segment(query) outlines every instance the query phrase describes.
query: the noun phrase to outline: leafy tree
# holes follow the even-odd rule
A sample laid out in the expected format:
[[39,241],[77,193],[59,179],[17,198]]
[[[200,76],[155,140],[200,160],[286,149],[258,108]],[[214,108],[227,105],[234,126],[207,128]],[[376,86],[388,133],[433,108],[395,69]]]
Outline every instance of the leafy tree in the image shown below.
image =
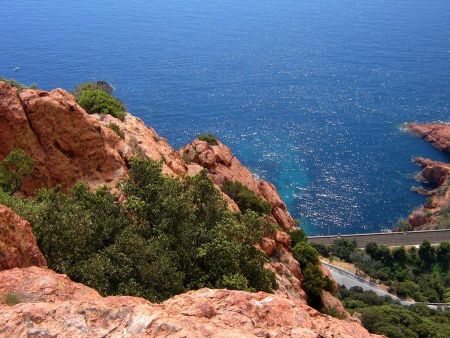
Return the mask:
[[294,258],[299,262],[302,269],[303,279],[302,286],[308,296],[308,304],[313,307],[320,309],[322,308],[321,298],[322,290],[326,290],[334,293],[336,292],[334,282],[322,274],[320,267],[318,251],[307,242],[299,242],[294,246],[293,251]]
[[104,295],[132,295],[144,297],[153,301],[161,301],[173,295],[187,290],[205,287],[224,287],[252,291],[260,290],[269,292],[277,287],[273,272],[263,268],[268,258],[253,246],[263,237],[273,232],[274,226],[264,217],[250,210],[243,214],[230,212],[220,195],[204,171],[195,177],[175,178],[163,176],[161,163],[143,159],[130,160],[129,178],[119,186],[126,201],[122,203],[104,186],[92,192],[85,184],[76,184],[68,195],[56,189],[41,190],[35,198],[25,200],[0,192],[0,202],[9,206],[32,223],[40,247],[47,259],[49,267],[74,279],[95,288]]
[[421,260],[424,262],[425,266],[429,267],[434,261],[434,250],[430,242],[425,240],[421,244],[418,251],[418,254]]
[[444,271],[448,271],[450,267],[450,243],[448,242],[442,242],[437,249],[436,254],[437,261],[438,261]]
[[308,265],[317,265],[319,261],[319,256],[317,250],[308,243],[306,242],[299,242],[301,243],[297,243],[293,249],[293,254],[295,259],[299,262],[302,267],[306,267]]
[[334,241],[331,247],[331,251],[332,251],[334,255],[346,261],[350,261],[350,258],[351,254],[357,250],[357,246],[355,241],[350,241],[340,238]]
[[0,165],[0,189],[11,194],[15,193],[20,187],[22,183],[23,178],[29,175],[32,171],[34,166],[34,162],[32,158],[25,153],[22,149],[15,148],[7,155]]

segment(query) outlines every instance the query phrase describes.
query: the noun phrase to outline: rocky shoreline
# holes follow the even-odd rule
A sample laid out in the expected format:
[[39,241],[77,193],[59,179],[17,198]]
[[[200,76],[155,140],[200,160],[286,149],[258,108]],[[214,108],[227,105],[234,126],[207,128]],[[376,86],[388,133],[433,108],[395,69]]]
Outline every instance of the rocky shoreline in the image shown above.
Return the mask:
[[[407,222],[408,226],[406,230],[427,230],[443,228],[448,228],[450,224],[445,214],[450,206],[450,163],[435,161],[421,157],[413,158],[414,163],[418,164],[422,169],[418,178],[428,183],[432,186],[432,190],[418,189],[413,190],[419,193],[428,196],[426,203],[415,210],[409,216]],[[408,123],[405,128],[411,132],[422,138],[444,153],[450,154],[450,125],[443,123],[432,123],[426,124],[412,123]]]

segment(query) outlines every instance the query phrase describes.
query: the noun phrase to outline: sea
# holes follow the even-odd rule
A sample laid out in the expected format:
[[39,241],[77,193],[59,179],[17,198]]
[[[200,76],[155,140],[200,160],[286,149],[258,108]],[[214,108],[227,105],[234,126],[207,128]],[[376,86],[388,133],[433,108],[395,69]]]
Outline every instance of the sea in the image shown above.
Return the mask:
[[0,75],[29,85],[33,83],[44,89],[60,87],[71,91],[80,82],[106,80],[131,113],[139,117],[177,148],[192,141],[200,133],[211,132],[230,147],[236,155],[255,175],[275,184],[292,214],[309,235],[358,233],[388,230],[424,201],[424,197],[411,192],[411,188],[420,185],[415,178],[421,169],[411,162],[415,155],[446,161],[450,159],[424,141],[401,129],[405,122],[450,121],[450,1],[446,0],[158,0],[48,0],[0,1]]

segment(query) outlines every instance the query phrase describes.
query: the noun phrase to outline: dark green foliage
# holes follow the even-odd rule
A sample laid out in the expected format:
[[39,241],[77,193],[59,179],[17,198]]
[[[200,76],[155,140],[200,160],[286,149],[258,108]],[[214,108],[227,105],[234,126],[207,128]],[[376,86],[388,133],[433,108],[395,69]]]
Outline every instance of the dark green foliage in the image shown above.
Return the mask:
[[236,181],[235,182],[229,181],[223,184],[221,190],[226,194],[232,199],[234,200],[239,207],[241,211],[251,210],[260,214],[270,214],[272,210],[271,204],[259,197],[252,191],[241,183]]
[[77,100],[77,103],[90,113],[108,114],[120,119],[123,120],[126,114],[124,105],[121,101],[111,95],[112,89],[109,85],[103,82],[99,82],[95,83],[84,83],[75,88],[74,94]]
[[88,82],[80,84],[76,87],[73,93],[76,97],[80,95],[82,91],[89,90],[100,90],[110,95],[112,95],[113,91],[113,88],[105,81],[99,81],[95,82]]
[[112,122],[110,122],[108,126],[111,129],[122,139],[126,138],[125,137],[124,133],[122,131],[118,125]]
[[0,80],[1,82],[5,82],[11,86],[19,89],[23,89],[27,87],[26,86],[20,83],[13,79],[7,79],[0,76]]
[[206,134],[202,134],[197,137],[198,140],[204,141],[211,145],[217,145],[218,143],[217,137],[210,133],[204,133]]
[[307,241],[307,237],[303,229],[301,228],[296,228],[295,230],[291,230],[289,233],[290,236],[292,241],[291,242],[291,246],[293,247],[298,243]]
[[323,289],[335,293],[335,287],[334,282],[324,275],[323,274],[320,268],[319,255],[315,248],[306,242],[299,242],[294,246],[293,251],[294,258],[300,263],[303,275],[303,279],[302,286],[308,296],[308,303],[319,310],[322,306],[321,301],[321,293]]
[[251,291],[260,290],[271,292],[276,286],[274,274],[263,267],[268,259],[253,246],[262,236],[274,231],[273,225],[264,218],[251,211],[244,214],[232,214],[204,171],[199,176],[180,179],[164,177],[160,163],[142,159],[135,159],[130,162],[129,179],[120,186],[126,199],[125,203],[119,203],[116,197],[106,188],[101,188],[93,192],[82,184],[77,184],[68,195],[56,190],[41,190],[33,200],[22,200],[0,192],[0,203],[8,205],[31,222],[40,247],[46,258],[50,268],[68,275],[73,279],[95,288],[105,295],[119,294],[141,296],[154,301],[161,301],[175,294],[203,287],[224,287]]
[[337,257],[346,261],[349,261],[350,259],[351,254],[357,250],[357,246],[355,241],[348,241],[344,239],[336,239],[333,243],[331,247],[331,252]]
[[325,257],[329,257],[331,254],[331,247],[320,243],[311,243],[312,246],[318,251],[321,256]]
[[437,337],[441,338],[448,337],[450,333],[450,311],[445,311],[431,310],[424,304],[417,304],[410,306],[401,306],[389,297],[383,297],[377,296],[373,291],[365,291],[355,287],[348,290],[344,287],[340,287],[338,293],[339,298],[350,313],[357,312],[361,314],[362,325],[372,333],[383,334],[390,338],[429,337]]
[[17,191],[20,187],[22,183],[23,178],[27,176],[32,172],[34,164],[33,159],[26,154],[22,149],[16,148],[11,151],[0,164],[0,189],[11,194]]

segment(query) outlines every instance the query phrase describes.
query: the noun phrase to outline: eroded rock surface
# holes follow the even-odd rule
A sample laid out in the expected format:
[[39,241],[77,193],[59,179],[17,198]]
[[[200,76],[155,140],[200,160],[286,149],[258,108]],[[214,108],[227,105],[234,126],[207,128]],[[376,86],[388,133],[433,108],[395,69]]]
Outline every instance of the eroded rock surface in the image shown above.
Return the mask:
[[[10,208],[0,205],[0,270],[10,269],[16,267],[28,267],[34,265],[45,267],[47,262],[37,246],[36,239],[32,231],[30,223],[24,220],[14,213]],[[0,286],[2,283],[0,280]]]
[[0,336],[5,337],[33,336],[66,337],[254,337],[375,337],[355,322],[339,320],[322,314],[300,302],[280,296],[263,293],[251,293],[239,291],[202,289],[186,293],[172,298],[161,304],[153,304],[140,298],[130,297],[102,297],[95,291],[85,286],[70,281],[67,277],[42,268],[33,267],[24,269],[14,269],[0,272],[0,294],[16,293],[22,303],[12,306],[0,304]]

